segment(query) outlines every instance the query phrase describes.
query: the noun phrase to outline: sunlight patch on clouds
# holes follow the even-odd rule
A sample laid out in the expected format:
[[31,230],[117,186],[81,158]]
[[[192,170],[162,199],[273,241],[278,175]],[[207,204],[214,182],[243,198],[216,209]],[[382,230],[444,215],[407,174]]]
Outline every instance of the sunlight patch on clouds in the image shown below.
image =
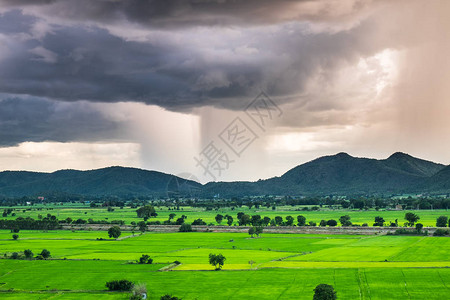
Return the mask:
[[320,149],[328,148],[334,144],[328,141],[322,141],[316,139],[316,134],[311,132],[303,132],[301,133],[287,133],[273,136],[268,138],[267,151],[274,153],[285,152],[306,152],[315,150]]
[[68,143],[50,142],[24,142],[17,146],[11,147],[0,148],[0,160],[2,164],[0,168],[3,170],[13,170],[44,171],[49,172],[61,169],[74,169],[85,170],[117,165],[132,167],[138,167],[140,164],[140,145],[135,143],[92,143],[72,142]]

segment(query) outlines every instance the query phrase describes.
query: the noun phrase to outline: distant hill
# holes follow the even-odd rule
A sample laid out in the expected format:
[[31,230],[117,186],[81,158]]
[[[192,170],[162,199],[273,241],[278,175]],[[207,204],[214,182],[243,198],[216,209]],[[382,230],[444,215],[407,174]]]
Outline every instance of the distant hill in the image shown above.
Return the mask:
[[440,164],[416,158],[404,153],[397,152],[386,159],[357,158],[345,153],[321,157],[293,168],[281,176],[255,182],[242,181],[236,182],[210,182],[204,185],[172,175],[154,171],[122,167],[111,167],[88,171],[62,170],[51,173],[44,173],[20,171],[8,171],[0,172],[0,196],[13,197],[46,195],[54,193],[95,196],[138,196],[142,195],[153,196],[193,195],[210,197],[218,194],[223,197],[262,195],[386,195],[423,192],[432,193],[450,193],[450,167]]
[[162,196],[179,191],[183,191],[190,187],[201,188],[201,184],[194,181],[186,180],[176,176],[159,172],[133,168],[117,167],[110,167],[88,171],[64,170],[48,173],[22,172],[6,171],[0,173],[0,195],[16,197],[27,195],[44,195],[50,193],[56,193],[97,196],[106,195],[126,196],[137,195],[155,195]]
[[450,191],[450,166],[447,166],[429,178],[429,180],[425,183],[423,188],[428,190],[426,191],[431,191],[447,193]]
[[[426,188],[423,183],[431,181],[430,177],[445,169],[444,165],[416,158],[406,154],[398,152],[383,160],[353,157],[345,153],[339,153],[335,155],[322,157],[298,166],[290,170],[281,176],[256,182],[250,182],[208,183],[205,187],[206,192],[220,192],[222,196],[230,195],[237,196],[238,194],[253,195],[277,194],[282,195],[331,195],[380,194],[385,195],[389,194],[413,192],[419,191],[419,187]],[[443,182],[448,182],[445,178],[441,178]]]

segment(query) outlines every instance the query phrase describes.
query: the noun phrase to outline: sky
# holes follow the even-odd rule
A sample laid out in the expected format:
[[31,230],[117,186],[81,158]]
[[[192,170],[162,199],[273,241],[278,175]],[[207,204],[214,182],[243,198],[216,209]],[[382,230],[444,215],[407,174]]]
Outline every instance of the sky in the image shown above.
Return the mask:
[[119,165],[160,171],[192,178],[201,182],[262,179],[281,175],[291,168],[321,156],[345,152],[358,157],[385,158],[397,151],[441,163],[450,164],[450,125],[450,1],[444,0],[113,0],[0,0],[0,170],[24,170],[50,172],[60,169],[91,169]]

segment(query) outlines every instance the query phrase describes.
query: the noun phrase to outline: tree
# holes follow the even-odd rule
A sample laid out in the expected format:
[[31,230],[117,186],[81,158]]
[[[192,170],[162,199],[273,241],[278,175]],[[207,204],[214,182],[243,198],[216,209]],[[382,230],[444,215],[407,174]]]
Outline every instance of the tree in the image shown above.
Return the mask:
[[43,249],[39,255],[43,257],[42,258],[46,259],[52,256],[51,255],[51,254],[49,250],[45,249]]
[[28,249],[24,250],[25,259],[26,258],[28,259],[33,257],[33,252],[29,249]]
[[154,259],[151,259],[149,255],[143,254],[142,255],[139,259],[138,262],[140,264],[152,264],[153,260]]
[[251,259],[248,263],[249,263],[251,267],[252,269],[252,266],[255,262],[252,260]]
[[216,270],[220,270],[223,266],[226,259],[222,254],[214,254],[210,253],[209,256],[209,263],[214,266]]
[[146,231],[147,227],[147,225],[145,221],[141,221],[136,224],[139,226],[139,229],[142,233]]
[[415,227],[417,232],[420,233],[421,233],[423,226],[423,224],[419,223],[417,223]]
[[419,216],[411,212],[409,212],[405,214],[405,218],[408,222],[407,221],[407,225],[411,227],[415,225],[414,224],[421,218]]
[[251,218],[250,223],[254,226],[258,226],[262,224],[262,219],[260,215],[252,215]]
[[447,226],[448,218],[447,216],[441,216],[437,218],[436,223],[436,227],[445,227]]
[[324,227],[327,225],[327,221],[325,220],[321,220],[319,226]]
[[121,234],[121,230],[119,226],[113,226],[108,229],[108,236],[111,238],[118,238]]
[[18,259],[19,255],[17,252],[13,252],[10,257],[12,259]]
[[352,224],[351,220],[350,222],[351,217],[348,215],[344,215],[339,218],[339,220],[341,224],[341,226],[351,226]]
[[197,218],[199,219],[194,220],[192,224],[193,225],[206,225],[206,221],[205,223],[201,218]]
[[173,218],[177,215],[175,213],[171,213],[170,215],[169,213],[169,221],[175,219]]
[[335,227],[337,225],[337,221],[333,219],[331,219],[327,221],[327,225],[331,227]]
[[120,280],[114,280],[107,282],[106,283],[106,287],[111,291],[129,291],[134,287],[134,283],[128,280],[124,279]]
[[292,226],[294,221],[294,218],[291,216],[286,216],[286,225],[288,226]]
[[136,210],[137,216],[137,217],[142,218],[149,218],[153,216],[157,216],[157,214],[153,206],[149,205],[145,205],[147,206],[140,207],[140,208]]
[[232,216],[228,216],[227,219],[227,225],[230,226],[232,225],[233,221],[233,217]]
[[251,235],[252,238],[255,233],[255,227],[250,227],[248,230],[248,234]]
[[12,236],[13,240],[17,240],[19,237],[19,235],[17,234],[13,234]]
[[258,238],[263,232],[263,228],[262,226],[259,226],[255,227],[255,233],[257,236]]
[[280,216],[275,216],[274,220],[275,218],[275,224],[277,225],[281,225],[283,221],[283,218]]
[[181,217],[179,218],[177,218],[176,223],[176,225],[180,225],[184,223],[185,219],[186,218]]
[[219,214],[218,213],[215,217],[216,222],[219,224],[221,223],[224,217],[222,216],[224,215]]
[[335,292],[333,286],[326,284],[319,284],[319,286],[318,284],[314,290],[314,293],[313,300],[333,300],[337,299],[336,290]]
[[296,225],[301,226],[305,226],[306,222],[306,217],[305,217],[301,215],[299,215],[298,217],[297,215],[297,220],[298,224]]
[[381,227],[384,226],[385,220],[380,216],[376,216],[375,218],[375,222],[374,222],[373,226],[377,226]]
[[251,219],[250,215],[246,214],[243,214],[239,220],[238,221],[240,226],[244,226],[251,223]]
[[192,232],[192,226],[189,224],[186,223],[182,224],[179,228],[179,232]]

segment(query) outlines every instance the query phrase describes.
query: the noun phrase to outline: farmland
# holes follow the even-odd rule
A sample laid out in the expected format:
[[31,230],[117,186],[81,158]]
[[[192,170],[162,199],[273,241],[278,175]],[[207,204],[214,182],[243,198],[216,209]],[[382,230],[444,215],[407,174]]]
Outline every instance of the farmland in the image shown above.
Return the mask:
[[[146,283],[151,300],[167,293],[186,299],[241,299],[247,297],[262,299],[312,299],[313,289],[319,282],[334,285],[340,299],[445,299],[449,292],[450,272],[450,258],[448,254],[450,239],[446,237],[416,236],[367,236],[283,234],[263,234],[258,238],[251,238],[246,233],[149,233],[133,235],[129,232],[123,232],[120,240],[109,239],[105,231],[20,231],[18,240],[12,240],[10,231],[2,230],[0,234],[0,255],[8,257],[13,252],[22,253],[24,249],[31,249],[35,254],[45,248],[51,252],[52,258],[48,260],[0,259],[0,294],[3,299],[117,299],[128,299],[128,293],[106,292],[105,281],[125,278],[134,282]],[[222,271],[216,271],[208,262],[208,253],[221,253],[227,258]],[[151,265],[132,264],[144,253],[154,259]],[[182,263],[168,271],[158,271],[172,264],[176,260]]]
[[[191,222],[199,217],[208,224],[217,224],[214,217],[218,214],[233,216],[234,220],[233,224],[237,224],[236,213],[241,212],[251,215],[259,214],[263,217],[266,216],[272,219],[276,216],[280,216],[284,218],[289,215],[295,217],[301,215],[306,217],[307,222],[312,221],[319,223],[322,219],[325,220],[333,219],[338,220],[341,215],[349,215],[353,224],[361,225],[365,223],[372,225],[376,216],[380,216],[384,218],[388,224],[397,220],[401,227],[405,221],[404,216],[407,211],[387,210],[358,210],[336,209],[323,208],[318,211],[302,210],[307,206],[279,206],[274,210],[264,207],[259,208],[242,206],[233,210],[229,208],[223,208],[215,210],[205,210],[204,208],[192,207],[182,207],[178,210],[169,210],[169,207],[157,207],[155,212],[159,215],[149,220],[162,222],[168,219],[170,214],[176,214],[175,219],[183,215],[187,216],[186,222]],[[54,215],[60,220],[70,217],[75,220],[80,218],[86,220],[90,218],[94,220],[104,220],[108,221],[117,220],[122,220],[128,225],[132,222],[138,222],[143,219],[137,217],[135,208],[125,207],[121,209],[117,207],[112,211],[108,211],[106,207],[100,208],[90,208],[89,205],[76,204],[76,205],[65,203],[62,205],[44,205],[29,207],[22,207],[18,206],[14,207],[15,216],[9,215],[4,219],[14,219],[18,217],[29,217],[37,219],[40,214],[44,216],[48,213]],[[437,217],[450,214],[447,210],[407,210],[415,213],[420,216],[420,221],[425,227],[430,226],[435,226]],[[1,211],[7,207],[0,207]]]

